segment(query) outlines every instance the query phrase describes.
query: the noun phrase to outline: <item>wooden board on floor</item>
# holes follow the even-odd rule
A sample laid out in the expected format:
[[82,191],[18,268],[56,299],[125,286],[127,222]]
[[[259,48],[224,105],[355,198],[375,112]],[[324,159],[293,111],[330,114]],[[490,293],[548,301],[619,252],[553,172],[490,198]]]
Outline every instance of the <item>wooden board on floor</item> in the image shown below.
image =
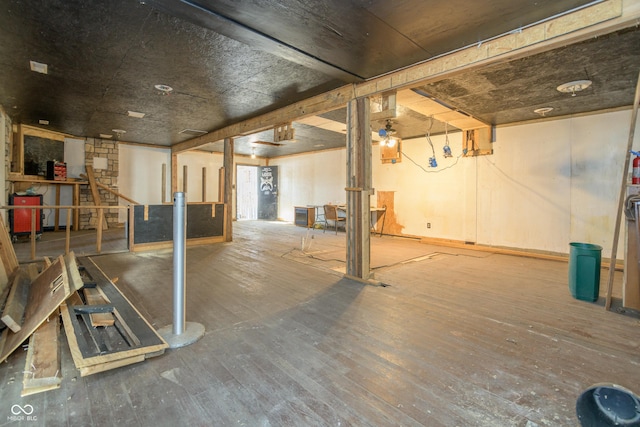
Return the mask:
[[23,381],[23,389],[20,396],[25,396],[59,388],[61,383],[60,370],[59,325],[59,313],[57,309],[30,337],[25,365]]
[[[144,360],[145,358],[161,354],[169,346],[100,269],[88,258],[82,258],[78,260],[80,268],[108,304],[92,305],[82,300],[78,294],[71,296],[61,307],[62,318],[74,364],[80,371],[82,376],[89,375]],[[89,316],[92,311],[108,312],[114,319],[114,325],[92,328]]]
[[14,351],[43,323],[49,318],[49,317],[71,293],[65,261],[61,255],[46,269],[35,279],[31,285],[23,323],[19,332],[15,333],[6,328],[0,340],[0,362],[5,360]]
[[[109,303],[99,290],[95,288],[89,288],[85,287],[83,290],[84,297],[87,305],[103,305]],[[91,322],[91,326],[95,327],[102,326],[112,326],[115,320],[113,315],[111,313],[103,312],[93,313],[89,315]]]
[[17,333],[21,328],[22,322],[26,307],[31,283],[38,275],[37,265],[33,264],[29,264],[25,269],[18,268],[12,282],[11,290],[9,294],[0,319],[12,332]]
[[[4,274],[8,277],[17,269],[19,265],[16,254],[7,229],[1,217],[0,218],[0,259],[2,263]],[[3,284],[0,280],[0,294],[3,288]]]

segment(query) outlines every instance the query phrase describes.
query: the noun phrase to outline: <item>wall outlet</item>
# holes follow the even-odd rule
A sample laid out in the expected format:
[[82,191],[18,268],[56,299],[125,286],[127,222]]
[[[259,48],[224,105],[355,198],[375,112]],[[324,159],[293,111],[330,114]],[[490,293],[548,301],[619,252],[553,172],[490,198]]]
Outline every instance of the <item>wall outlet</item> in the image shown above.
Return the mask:
[[427,224],[427,228],[431,228],[431,224],[429,221]]

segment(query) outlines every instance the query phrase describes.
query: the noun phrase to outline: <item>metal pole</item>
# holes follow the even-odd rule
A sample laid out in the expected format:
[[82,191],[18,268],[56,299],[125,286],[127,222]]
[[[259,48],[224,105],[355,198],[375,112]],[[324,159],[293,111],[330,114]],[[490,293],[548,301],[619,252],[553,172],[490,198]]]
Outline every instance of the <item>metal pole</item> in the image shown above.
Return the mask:
[[186,259],[186,213],[185,192],[175,192],[174,197],[173,220],[173,261],[174,265],[173,272],[173,281],[174,285],[173,294],[174,303],[173,332],[174,335],[179,335],[183,333],[185,329],[185,285],[186,279],[185,265]]
[[174,192],[173,225],[173,293],[174,303],[173,324],[160,328],[159,333],[167,342],[170,348],[179,348],[193,343],[200,339],[205,334],[205,329],[202,324],[194,322],[186,322],[185,318],[186,306],[185,299],[186,267],[186,227],[187,223],[186,216],[186,192]]

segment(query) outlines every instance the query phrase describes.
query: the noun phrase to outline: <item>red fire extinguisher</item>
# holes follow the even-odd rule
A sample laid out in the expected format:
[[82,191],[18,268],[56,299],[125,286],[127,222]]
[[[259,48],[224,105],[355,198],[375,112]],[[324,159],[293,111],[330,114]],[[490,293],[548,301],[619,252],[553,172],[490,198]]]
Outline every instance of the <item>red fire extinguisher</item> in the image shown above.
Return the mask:
[[632,184],[640,184],[640,153],[635,151],[629,151],[636,156],[633,160],[632,182]]

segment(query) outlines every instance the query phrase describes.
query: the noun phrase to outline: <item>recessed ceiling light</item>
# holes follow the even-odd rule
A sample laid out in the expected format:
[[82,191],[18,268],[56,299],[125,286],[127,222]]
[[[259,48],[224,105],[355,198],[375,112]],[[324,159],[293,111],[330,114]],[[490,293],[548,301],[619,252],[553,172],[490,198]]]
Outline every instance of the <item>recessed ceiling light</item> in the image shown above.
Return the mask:
[[557,87],[557,90],[564,93],[571,93],[575,97],[576,93],[584,90],[591,86],[592,82],[591,80],[578,80],[574,81],[568,82]]
[[50,121],[49,123],[49,120],[40,119],[39,122],[39,124],[44,125],[49,125]]
[[110,139],[114,136],[110,134],[101,134],[103,133],[99,134],[100,138],[105,139]]
[[30,61],[30,67],[31,71],[32,71],[44,74],[48,74],[48,68],[47,64],[34,61]]
[[544,117],[545,115],[553,110],[553,107],[544,107],[536,109],[533,112],[538,114]]
[[139,118],[143,118],[145,115],[145,113],[132,111],[129,111],[127,112],[129,117]]
[[171,86],[170,86],[163,84],[157,84],[153,87],[157,90],[163,95],[167,95],[174,90],[173,89]]

